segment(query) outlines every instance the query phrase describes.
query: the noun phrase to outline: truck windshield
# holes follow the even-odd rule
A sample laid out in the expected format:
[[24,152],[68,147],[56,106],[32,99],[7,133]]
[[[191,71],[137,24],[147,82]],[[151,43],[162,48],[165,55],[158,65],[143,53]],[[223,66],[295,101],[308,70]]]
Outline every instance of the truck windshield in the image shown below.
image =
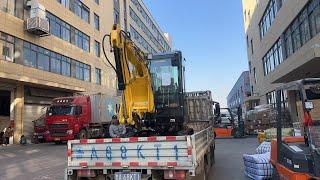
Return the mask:
[[51,116],[66,115],[74,115],[75,110],[75,106],[51,106],[48,111],[48,115]]

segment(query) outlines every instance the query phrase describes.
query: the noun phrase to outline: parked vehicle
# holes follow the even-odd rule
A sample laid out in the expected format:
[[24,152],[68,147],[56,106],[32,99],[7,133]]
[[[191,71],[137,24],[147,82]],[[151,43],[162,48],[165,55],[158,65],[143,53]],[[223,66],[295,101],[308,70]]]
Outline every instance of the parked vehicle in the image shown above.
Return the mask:
[[169,136],[147,137],[116,138],[108,139],[73,140],[68,142],[68,166],[66,171],[68,179],[76,179],[80,177],[84,177],[100,179],[110,178],[111,179],[132,179],[136,180],[143,179],[185,179],[189,176],[194,176],[200,173],[207,175],[214,162],[214,140],[212,128],[208,128],[189,136]]
[[215,129],[215,133],[216,137],[232,137],[235,135],[235,131],[234,130],[236,127],[235,121],[235,117],[231,110],[228,108],[222,108],[221,107],[219,116],[217,117],[216,118],[214,125]]
[[45,141],[45,134],[47,133],[46,122],[46,114],[41,115],[38,119],[37,119],[33,121],[34,126],[33,141],[35,143],[44,143]]
[[[304,79],[283,84],[282,86],[278,87],[276,91],[277,113],[277,138],[271,141],[271,159],[270,161],[274,167],[273,179],[297,179],[301,180],[318,179],[320,178],[320,102],[320,78],[311,78],[309,79]],[[288,105],[290,112],[291,119],[295,121],[289,126],[292,126],[301,132],[302,132],[301,136],[289,136],[283,137],[283,128],[287,126],[284,120],[284,106],[282,104],[282,94],[285,90],[288,95]]]
[[107,137],[107,131],[112,115],[116,114],[116,98],[109,96],[101,94],[96,94],[88,96],[83,96],[63,97],[54,99],[51,106],[48,109],[47,113],[46,126],[48,130],[46,137],[46,141],[59,143],[62,141],[77,139],[98,138]]
[[[78,179],[84,177],[95,179],[104,179],[108,178],[117,180],[128,179],[138,180],[143,179],[185,179],[189,176],[194,176],[203,172],[206,178],[210,169],[214,162],[214,155],[215,145],[213,129],[208,122],[210,122],[210,116],[203,115],[202,118],[206,125],[199,129],[193,128],[203,123],[199,120],[196,124],[190,123],[185,119],[190,119],[186,113],[185,104],[189,104],[190,101],[185,102],[184,83],[184,72],[183,61],[181,52],[171,52],[148,56],[148,60],[144,59],[146,55],[138,49],[130,39],[130,36],[123,32],[118,25],[114,25],[110,36],[111,46],[112,44],[116,63],[115,69],[118,76],[118,89],[123,91],[122,105],[119,113],[120,123],[126,122],[126,125],[131,125],[136,127],[138,132],[142,134],[136,137],[101,139],[84,139],[68,141],[68,165],[66,171],[66,179]],[[201,107],[205,109],[213,105],[211,103],[206,107]],[[128,64],[134,66],[129,69]],[[196,104],[192,109],[197,109]]]

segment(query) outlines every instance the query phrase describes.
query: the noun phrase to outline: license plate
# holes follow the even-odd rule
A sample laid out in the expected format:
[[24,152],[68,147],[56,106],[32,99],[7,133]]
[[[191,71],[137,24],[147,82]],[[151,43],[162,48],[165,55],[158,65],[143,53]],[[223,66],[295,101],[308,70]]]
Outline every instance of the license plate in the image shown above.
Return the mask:
[[54,141],[60,141],[60,138],[54,138]]
[[43,138],[43,136],[41,135],[39,135],[38,138]]
[[137,172],[116,172],[115,175],[115,180],[141,180],[141,173]]

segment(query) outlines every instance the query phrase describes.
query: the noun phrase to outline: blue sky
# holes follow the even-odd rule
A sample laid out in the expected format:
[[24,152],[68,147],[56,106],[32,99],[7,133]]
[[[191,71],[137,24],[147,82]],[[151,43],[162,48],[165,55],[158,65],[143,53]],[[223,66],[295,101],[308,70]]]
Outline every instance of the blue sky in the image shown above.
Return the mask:
[[245,37],[243,25],[241,0],[143,0],[164,32],[168,32],[172,36],[174,49],[181,50],[187,61],[186,66],[186,87],[187,91],[202,90],[211,90],[213,93],[213,99],[219,101],[224,107],[226,104],[226,98],[229,92],[240,75],[243,71],[248,69],[246,52]]

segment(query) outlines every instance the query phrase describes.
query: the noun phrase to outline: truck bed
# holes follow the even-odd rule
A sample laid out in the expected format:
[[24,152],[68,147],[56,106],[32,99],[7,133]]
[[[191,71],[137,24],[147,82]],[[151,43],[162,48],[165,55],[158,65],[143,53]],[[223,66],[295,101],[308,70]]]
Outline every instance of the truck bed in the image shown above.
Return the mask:
[[93,139],[73,140],[68,142],[68,170],[93,169],[113,169],[117,170],[136,169],[165,169],[188,170],[191,174],[195,174],[195,170],[210,146],[212,146],[214,142],[214,137],[212,128],[210,127],[190,136],[170,136],[148,137],[115,138],[107,139]]

